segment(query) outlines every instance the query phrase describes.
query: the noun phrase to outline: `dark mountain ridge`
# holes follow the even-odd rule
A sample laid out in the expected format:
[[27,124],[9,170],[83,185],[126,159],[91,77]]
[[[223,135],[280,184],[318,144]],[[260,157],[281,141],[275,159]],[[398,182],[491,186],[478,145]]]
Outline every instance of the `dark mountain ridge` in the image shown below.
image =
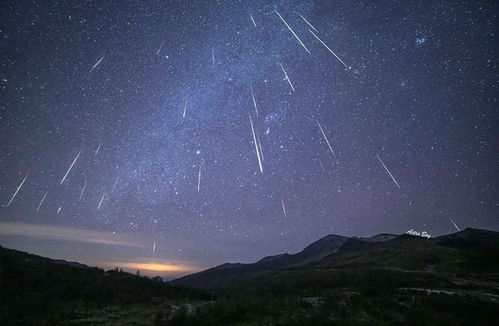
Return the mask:
[[[54,325],[71,324],[94,325],[233,325],[318,325],[489,325],[496,321],[499,316],[499,232],[467,229],[460,232],[429,239],[405,234],[400,235],[382,234],[367,238],[329,235],[307,246],[298,253],[269,256],[251,264],[226,264],[170,282],[164,282],[114,270],[107,271],[77,263],[51,259],[0,247],[0,318],[5,325]],[[425,316],[416,320],[413,316]]]
[[386,241],[388,239],[393,239],[397,235],[385,234],[381,234],[368,238],[350,238],[343,236],[331,234],[324,237],[307,246],[301,251],[295,254],[290,254],[286,253],[265,257],[255,263],[243,264],[245,263],[226,263],[198,273],[188,275],[173,281],[174,283],[179,282],[185,282],[186,280],[198,278],[206,279],[213,275],[220,273],[226,275],[231,274],[235,272],[243,274],[267,270],[276,270],[288,267],[295,267],[318,261],[329,255],[334,254],[348,239],[357,239],[368,242]]
[[[499,258],[499,232],[475,229],[467,229],[459,232],[428,239],[423,237],[406,234],[399,235],[387,234],[380,234],[369,238],[347,237],[335,235],[328,235],[309,245],[296,254],[283,254],[266,257],[255,263],[245,264],[225,264],[172,281],[171,283],[208,290],[216,290],[228,288],[235,283],[242,283],[269,276],[273,277],[280,272],[306,271],[310,274],[318,270],[336,269],[371,268],[399,269],[413,271],[421,271],[439,269],[443,271],[462,271],[464,266],[475,263],[481,259],[485,259],[487,263],[482,265],[479,270],[493,270],[497,264],[487,258]],[[485,251],[474,252],[477,246]]]

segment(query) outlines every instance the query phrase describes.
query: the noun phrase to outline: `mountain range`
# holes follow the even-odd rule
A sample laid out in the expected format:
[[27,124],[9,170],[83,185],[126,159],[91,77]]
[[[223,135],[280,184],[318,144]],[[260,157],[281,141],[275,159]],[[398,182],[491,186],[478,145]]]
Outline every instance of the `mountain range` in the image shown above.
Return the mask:
[[174,284],[212,291],[224,290],[234,285],[249,282],[253,283],[264,282],[266,277],[275,278],[280,274],[285,274],[290,283],[294,274],[298,275],[330,272],[335,273],[343,271],[372,269],[398,271],[427,272],[434,276],[440,273],[463,273],[472,272],[476,274],[499,273],[499,233],[497,232],[470,228],[453,234],[428,239],[423,237],[406,234],[399,235],[389,234],[379,234],[369,238],[347,237],[336,235],[329,235],[311,244],[296,254],[283,254],[266,257],[255,263],[247,264],[236,263],[232,264],[227,263],[198,273],[189,275],[173,281]]
[[499,317],[499,232],[475,229],[467,229],[459,232],[430,239],[412,235],[381,234],[367,238],[329,235],[309,245],[296,254],[283,254],[265,257],[252,264],[228,263],[168,282],[123,272],[117,269],[108,271],[74,262],[55,260],[0,247],[0,315],[3,325],[156,325],[160,326],[199,325],[315,325],[492,325]]

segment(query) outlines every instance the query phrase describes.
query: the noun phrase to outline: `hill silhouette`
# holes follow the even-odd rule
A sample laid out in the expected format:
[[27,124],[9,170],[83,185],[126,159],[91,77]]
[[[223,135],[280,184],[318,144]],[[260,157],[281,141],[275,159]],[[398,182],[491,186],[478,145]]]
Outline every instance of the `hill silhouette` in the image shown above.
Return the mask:
[[467,229],[460,232],[431,239],[406,234],[400,235],[381,234],[368,238],[345,237],[336,235],[329,235],[304,248],[301,252],[292,255],[284,254],[264,258],[254,264],[224,264],[205,271],[189,275],[173,281],[176,284],[209,290],[222,290],[238,283],[251,282],[256,279],[261,280],[268,276],[273,278],[280,273],[285,273],[287,278],[294,274],[313,273],[321,271],[337,271],[353,269],[364,269],[373,268],[390,270],[419,271],[431,271],[443,273],[471,273],[485,274],[499,270],[498,250],[499,246],[499,234],[495,232],[475,229]]
[[117,270],[107,271],[77,263],[50,259],[0,247],[0,312],[6,325],[49,325],[68,324],[93,325],[351,325],[492,325],[499,316],[499,233],[485,230],[467,229],[459,232],[430,239],[409,235],[380,234],[369,238],[346,237],[337,235],[329,235],[311,244],[296,254],[283,254],[266,257],[252,264],[228,263],[166,283]]

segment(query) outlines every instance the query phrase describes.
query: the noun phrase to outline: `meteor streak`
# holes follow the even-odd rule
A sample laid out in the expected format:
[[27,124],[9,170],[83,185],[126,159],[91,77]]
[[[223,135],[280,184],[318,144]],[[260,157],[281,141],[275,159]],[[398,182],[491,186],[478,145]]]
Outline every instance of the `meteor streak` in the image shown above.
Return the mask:
[[279,13],[276,9],[276,12],[279,17],[283,22],[286,26],[291,32],[298,41],[301,46],[310,54],[310,52],[306,46],[305,46],[301,40],[295,33],[292,29],[287,23],[284,19]]
[[305,18],[300,14],[299,15],[311,28],[317,32],[319,31]]
[[256,27],[257,27],[256,23],[251,13],[249,13],[250,17],[251,20],[255,28]]
[[154,253],[156,249],[156,241],[154,241],[152,249],[153,254]]
[[6,206],[9,207],[12,202],[23,185],[26,180],[28,176],[28,174],[26,174],[26,175],[20,184],[17,188],[12,197]]
[[105,192],[102,196],[101,200],[100,201],[97,209],[100,210],[102,204],[106,194]]
[[336,53],[331,50],[314,32],[310,30],[309,31],[320,43],[326,47],[328,51],[334,55],[346,68],[351,69],[351,67],[347,66],[343,60],[336,55]]
[[92,72],[101,62],[104,58],[105,57],[105,53],[96,63],[90,70],[89,72]]
[[119,177],[117,177],[114,184],[111,192],[114,193],[115,190],[118,182]]
[[257,105],[253,90],[252,86],[250,86],[251,93],[252,97],[255,110],[256,114],[256,116],[257,118],[259,114],[258,113]]
[[382,165],[393,181],[397,186],[400,190],[401,189],[398,183],[386,166],[383,161],[382,161],[378,155],[376,155],[376,156]]
[[290,86],[293,91],[294,93],[295,91],[294,87],[289,78],[282,64],[280,62],[279,64],[285,76],[285,80],[287,80]]
[[255,132],[254,129],[253,123],[250,114],[249,118],[251,126],[253,138],[255,146],[257,157],[259,165],[259,170],[260,168],[261,173],[263,173],[263,169],[262,162],[260,156],[258,145]]
[[60,184],[62,184],[71,170],[74,164],[75,164],[81,153],[81,150],[77,155],[72,163],[64,176],[61,181]]
[[156,55],[160,55],[159,54],[164,44],[164,42],[162,42],[158,50],[157,49]]
[[198,179],[197,189],[198,193],[200,191],[201,177],[201,172],[202,164],[201,162],[199,166]]
[[98,153],[100,149],[102,144],[99,143],[99,144],[94,154],[95,157]]
[[262,149],[260,137],[257,135],[258,146],[259,148],[262,160],[263,161],[265,161]]
[[325,170],[321,161],[319,159],[318,161],[320,166],[323,172],[325,171]]
[[461,230],[456,224],[453,219],[449,217],[450,220],[454,226],[458,231],[462,231]]
[[187,99],[186,97],[184,105],[184,109],[182,117],[185,118],[187,109]]
[[282,196],[281,199],[282,209],[285,217],[287,218],[287,213],[283,198]]
[[40,211],[39,210],[41,207],[48,193],[47,191],[42,198],[36,210],[36,211]]
[[87,181],[85,180],[84,184],[81,191],[79,198],[80,201],[83,195],[87,185]]
[[332,147],[323,129],[318,120],[317,119],[317,123],[322,134],[327,144],[335,159],[337,160],[337,158],[333,149],[332,148]]

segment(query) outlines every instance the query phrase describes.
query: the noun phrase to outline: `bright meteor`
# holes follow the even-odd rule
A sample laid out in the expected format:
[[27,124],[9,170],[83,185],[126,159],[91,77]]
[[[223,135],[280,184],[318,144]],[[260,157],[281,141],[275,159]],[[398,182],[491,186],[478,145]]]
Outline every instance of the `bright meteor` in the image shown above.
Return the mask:
[[72,163],[68,169],[66,173],[62,179],[60,183],[61,184],[63,183],[71,170],[79,157],[81,153],[81,150],[77,155]]

